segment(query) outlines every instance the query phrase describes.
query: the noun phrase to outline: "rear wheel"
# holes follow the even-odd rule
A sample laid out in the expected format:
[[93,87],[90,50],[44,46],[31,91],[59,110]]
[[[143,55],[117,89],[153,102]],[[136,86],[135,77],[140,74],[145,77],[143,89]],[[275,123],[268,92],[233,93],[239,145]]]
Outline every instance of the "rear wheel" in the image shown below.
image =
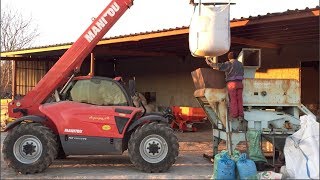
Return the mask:
[[57,146],[56,137],[50,129],[38,123],[24,123],[17,126],[10,131],[6,137],[3,144],[3,151],[2,151],[4,159],[7,163],[9,167],[11,167],[17,171],[26,174],[32,174],[36,173],[41,172],[47,168],[52,162],[57,155]]
[[176,160],[178,156],[179,146],[177,138],[174,134],[172,129],[166,125],[155,122],[149,124],[145,124],[137,129],[131,136],[128,147],[129,156],[132,163],[139,169],[146,172],[164,172],[168,170]]

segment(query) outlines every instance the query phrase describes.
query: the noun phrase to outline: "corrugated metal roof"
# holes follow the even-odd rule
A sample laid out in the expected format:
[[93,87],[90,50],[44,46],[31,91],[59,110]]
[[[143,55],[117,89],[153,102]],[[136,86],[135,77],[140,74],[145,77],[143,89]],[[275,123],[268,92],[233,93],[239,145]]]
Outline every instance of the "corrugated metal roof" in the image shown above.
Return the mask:
[[268,13],[264,15],[250,16],[245,18],[243,17],[237,19],[235,18],[230,21],[232,22],[246,20],[251,20],[263,18],[268,17],[278,16],[285,15],[295,14],[303,12],[309,12],[317,10],[320,10],[320,6],[316,6],[315,8],[311,8],[307,7],[304,9],[296,9],[292,10],[288,9],[287,11],[282,12]]
[[[100,39],[103,40],[107,40],[120,38],[131,37],[129,36],[143,35],[155,33],[171,31],[183,29],[187,29],[190,27],[188,26],[180,26],[182,27],[178,27],[172,28],[162,29],[150,31],[141,32],[137,33],[131,33],[122,35],[114,36],[113,36],[106,38]],[[23,50],[34,49],[43,48],[59,46],[71,45],[74,42],[69,42],[67,43],[62,43],[49,45],[39,46],[34,47],[30,48],[20,49]]]
[[[229,22],[234,22],[246,20],[254,20],[263,18],[268,17],[278,16],[294,14],[304,12],[309,12],[317,10],[320,10],[320,6],[316,6],[315,8],[310,8],[306,7],[305,9],[300,9],[290,10],[288,9],[287,11],[283,12],[268,13],[264,15],[251,16],[244,18],[245,17],[238,18],[234,18]],[[183,27],[178,27],[165,29],[161,29],[152,31],[148,31],[144,32],[127,34],[118,36],[113,36],[108,38],[104,38],[104,40],[107,39],[119,38],[136,35],[140,35],[153,33],[169,31],[176,30],[185,29],[190,27],[188,26],[181,26]]]
[[[231,24],[233,22],[235,22],[250,20],[259,20],[271,17],[277,17],[294,14],[297,14],[305,12],[312,12],[317,11],[319,17],[320,6],[316,6],[315,8],[308,8],[302,9],[288,10],[284,12],[268,13],[264,15],[250,16],[245,18],[243,17],[237,19],[235,18],[231,20]],[[123,38],[134,36],[151,34],[156,33],[160,33],[178,30],[186,30],[190,27],[186,26],[181,26],[183,27],[177,27],[165,29],[161,29],[152,31],[141,32],[137,33],[126,34],[124,35],[114,36],[102,39],[101,41],[106,40],[110,40],[114,39]],[[38,49],[45,48],[61,46],[69,46],[74,42],[68,42],[70,43],[65,43],[49,45],[45,46],[36,46],[38,47],[27,48],[19,50],[19,51],[24,50]],[[14,51],[13,51],[11,52],[16,52]]]
[[[268,17],[285,15],[294,14],[302,12],[310,12],[316,10],[320,10],[320,6],[316,6],[315,8],[311,8],[305,7],[307,8],[303,9],[288,10],[284,12],[268,13],[264,15],[251,16],[244,18],[245,17],[238,18],[234,18],[230,21],[233,22],[234,22],[246,20],[254,20],[263,18]],[[183,27],[178,27],[172,28],[155,30],[153,31],[149,31],[137,33],[132,33],[123,35],[108,37],[110,38],[104,38],[103,40],[116,38],[120,38],[130,36],[137,35],[141,35],[153,33],[169,31],[176,30],[185,29],[190,27],[188,26],[181,26]]]

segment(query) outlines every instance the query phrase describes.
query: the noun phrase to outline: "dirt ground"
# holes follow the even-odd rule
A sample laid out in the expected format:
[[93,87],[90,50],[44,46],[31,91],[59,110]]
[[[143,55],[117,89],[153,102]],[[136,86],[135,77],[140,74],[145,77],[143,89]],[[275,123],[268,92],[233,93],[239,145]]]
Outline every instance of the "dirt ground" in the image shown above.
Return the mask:
[[[198,132],[175,132],[179,140],[180,147],[178,159],[174,165],[170,168],[168,172],[162,173],[145,173],[138,170],[132,165],[126,151],[124,155],[102,156],[70,156],[64,160],[55,160],[51,166],[48,169],[41,173],[32,175],[24,175],[16,173],[15,171],[7,166],[4,161],[1,153],[1,179],[209,179],[212,175],[213,164],[207,159],[203,158],[203,153],[212,154],[212,145],[211,141],[212,137],[212,131],[208,128],[207,124],[200,124]],[[2,144],[6,134],[2,132],[1,135],[1,151],[2,153]]]

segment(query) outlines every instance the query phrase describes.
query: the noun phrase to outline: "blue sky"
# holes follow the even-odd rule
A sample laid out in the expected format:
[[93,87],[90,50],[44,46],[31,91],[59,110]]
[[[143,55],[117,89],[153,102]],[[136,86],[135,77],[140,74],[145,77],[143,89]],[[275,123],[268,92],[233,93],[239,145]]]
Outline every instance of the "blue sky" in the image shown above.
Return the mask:
[[[34,44],[34,46],[57,44],[71,42],[75,41],[91,23],[91,18],[97,16],[111,0],[56,0],[52,1],[46,0],[1,0],[1,8],[12,7],[20,11],[24,16],[33,18],[33,22],[38,25],[40,35]],[[189,0],[135,0],[133,5],[106,35],[105,37],[155,30],[184,26],[188,26],[193,13],[193,6],[189,5]],[[232,0],[236,5],[231,6],[231,18],[247,17],[250,15],[254,16],[259,14],[263,15],[269,12],[281,12],[290,9],[303,9],[307,7],[311,8],[315,7],[319,4],[318,0]]]

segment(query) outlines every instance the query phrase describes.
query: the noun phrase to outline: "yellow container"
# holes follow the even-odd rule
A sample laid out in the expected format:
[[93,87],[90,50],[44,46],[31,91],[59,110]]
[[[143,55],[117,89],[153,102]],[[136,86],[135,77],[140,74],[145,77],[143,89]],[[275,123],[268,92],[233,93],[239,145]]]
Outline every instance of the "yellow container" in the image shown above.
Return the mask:
[[2,128],[6,126],[5,125],[9,122],[8,111],[8,103],[12,102],[11,101],[11,99],[1,99],[1,126]]

